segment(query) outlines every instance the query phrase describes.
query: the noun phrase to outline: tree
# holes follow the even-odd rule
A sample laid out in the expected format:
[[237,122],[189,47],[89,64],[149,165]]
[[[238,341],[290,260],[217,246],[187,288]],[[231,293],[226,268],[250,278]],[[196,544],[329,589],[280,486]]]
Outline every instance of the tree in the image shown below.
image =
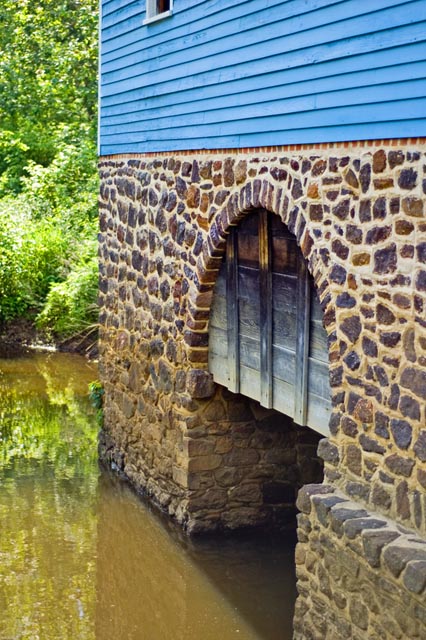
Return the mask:
[[0,172],[3,176],[3,193],[12,190],[17,193],[22,187],[20,179],[26,171],[26,166],[29,160],[46,167],[55,158],[58,142],[74,144],[83,136],[95,140],[97,89],[96,77],[97,69],[97,0],[3,0],[0,4],[0,22],[3,26],[0,32]]
[[[96,319],[96,261],[97,176],[96,165],[97,57],[97,0],[2,0],[0,6],[0,175],[0,322],[19,316],[40,316],[42,325],[53,333],[68,333],[79,330]],[[60,314],[61,325],[57,326],[58,308],[65,309],[69,317]]]

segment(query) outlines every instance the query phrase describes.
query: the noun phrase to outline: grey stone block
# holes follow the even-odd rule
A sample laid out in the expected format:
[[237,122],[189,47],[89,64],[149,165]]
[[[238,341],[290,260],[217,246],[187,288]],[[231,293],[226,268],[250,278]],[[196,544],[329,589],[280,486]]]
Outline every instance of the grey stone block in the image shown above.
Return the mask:
[[412,561],[408,563],[403,577],[403,581],[405,585],[410,591],[414,593],[419,594],[423,592],[426,586],[426,560],[422,561]]
[[384,561],[387,567],[395,577],[399,576],[406,565],[412,560],[426,561],[426,551],[413,546],[407,546],[400,544],[393,544],[386,548],[383,555]]
[[362,540],[365,556],[371,567],[380,567],[380,559],[383,548],[385,546],[394,540],[399,537],[397,531],[385,530],[367,530],[362,532]]
[[315,507],[316,513],[319,520],[323,526],[327,527],[329,523],[329,513],[331,508],[335,505],[346,501],[344,499],[334,495],[322,497],[323,496],[313,496],[312,501]]
[[328,485],[316,484],[309,484],[302,487],[299,491],[296,503],[297,508],[302,512],[307,514],[311,514],[311,497],[315,495],[324,494],[331,494],[334,492],[334,488]]
[[366,510],[357,508],[343,507],[338,506],[331,509],[330,516],[330,521],[332,529],[340,536],[342,536],[344,531],[343,526],[346,521],[355,518],[360,518],[364,517],[368,515]]
[[372,530],[381,529],[386,526],[386,522],[375,518],[367,517],[355,517],[355,518],[346,520],[344,523],[344,531],[349,539],[353,539],[362,533],[363,530]]

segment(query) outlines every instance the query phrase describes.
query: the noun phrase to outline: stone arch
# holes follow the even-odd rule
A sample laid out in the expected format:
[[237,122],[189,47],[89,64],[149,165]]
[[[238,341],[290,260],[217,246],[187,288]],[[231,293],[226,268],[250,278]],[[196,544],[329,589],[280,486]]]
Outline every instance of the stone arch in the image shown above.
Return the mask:
[[[185,331],[185,342],[190,347],[201,343],[199,330],[203,331],[205,351],[202,363],[197,363],[197,367],[206,370],[208,355],[208,323],[214,287],[224,253],[227,239],[231,227],[237,226],[247,215],[262,208],[277,216],[294,236],[307,265],[308,270],[313,278],[323,312],[324,323],[330,345],[337,339],[333,326],[335,316],[333,308],[326,265],[315,243],[310,227],[308,217],[303,209],[294,203],[291,192],[278,182],[265,179],[257,179],[245,183],[241,188],[230,195],[225,205],[217,211],[210,223],[202,252],[196,263],[197,278],[193,281],[190,293],[189,325]],[[189,360],[194,361],[190,354]]]
[[[230,227],[238,224],[244,216],[253,211],[263,208],[278,216],[295,237],[304,257],[307,261],[310,273],[316,281],[322,271],[323,264],[309,228],[309,220],[303,209],[295,205],[291,197],[284,195],[284,187],[275,185],[272,181],[258,179],[247,183],[237,192],[230,196],[226,205],[217,212],[213,218],[209,227],[204,251],[197,261],[197,271],[200,284],[206,282],[206,271],[216,270],[217,258],[223,254],[225,241]],[[321,288],[321,300],[326,300],[328,292],[328,280],[325,280]]]
[[[199,406],[203,428],[210,446],[222,446],[222,439],[227,438],[232,449],[211,459],[212,466],[219,465],[216,469],[200,469],[198,460],[189,460],[189,472],[202,484],[203,478],[217,488],[221,499],[225,500],[221,493],[228,491],[245,505],[237,508],[224,502],[223,512],[214,526],[234,527],[275,522],[291,529],[294,525],[295,510],[294,501],[299,487],[307,482],[320,482],[323,477],[323,469],[316,452],[320,435],[309,428],[298,426],[287,413],[272,409],[266,410],[248,396],[231,393],[222,385],[211,385],[211,403],[204,392],[208,385],[198,381],[207,379],[199,373],[207,374],[207,357],[205,362],[199,363],[188,374],[190,381],[193,373],[194,385],[187,390],[196,398],[205,400]],[[194,336],[204,331],[206,347],[205,353],[208,357],[208,323],[214,287],[225,250],[227,238],[231,227],[235,227],[251,213],[263,209],[278,217],[292,233],[312,275],[323,282],[323,301],[328,295],[328,280],[324,275],[324,266],[309,232],[309,224],[302,209],[280,204],[280,198],[275,196],[277,186],[268,181],[257,197],[258,181],[250,181],[228,197],[227,203],[212,218],[207,230],[202,253],[197,260],[196,269],[197,276],[192,282],[190,298],[193,309],[189,314],[186,341],[190,328]],[[256,437],[240,434],[236,414],[242,415]],[[200,516],[195,512],[188,526],[192,532],[202,530],[204,525]],[[204,490],[195,489],[191,497],[197,505],[207,506]],[[263,479],[254,482],[250,480],[250,469],[263,468]],[[254,438],[261,442],[262,452],[253,443]],[[191,444],[190,451],[198,451],[198,443]],[[297,453],[294,460],[290,461],[290,450]],[[240,451],[236,441],[245,443]],[[229,481],[234,488],[222,487]],[[288,463],[292,470],[286,476]],[[291,473],[295,477],[290,481]]]

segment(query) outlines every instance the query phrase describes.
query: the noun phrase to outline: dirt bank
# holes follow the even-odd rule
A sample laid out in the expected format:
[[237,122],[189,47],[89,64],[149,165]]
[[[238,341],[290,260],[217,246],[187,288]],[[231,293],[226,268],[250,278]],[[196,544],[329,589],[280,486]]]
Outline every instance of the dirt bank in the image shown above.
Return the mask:
[[98,354],[97,339],[97,331],[93,330],[62,340],[53,341],[44,334],[40,333],[29,319],[18,318],[9,323],[0,326],[0,354],[14,355],[28,348],[50,349],[81,354],[92,360],[96,358]]

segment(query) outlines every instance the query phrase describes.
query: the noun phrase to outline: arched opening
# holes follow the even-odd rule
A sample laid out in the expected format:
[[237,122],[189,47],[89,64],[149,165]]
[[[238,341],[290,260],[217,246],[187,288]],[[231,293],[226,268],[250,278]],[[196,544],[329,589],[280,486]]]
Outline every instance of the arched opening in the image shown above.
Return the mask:
[[232,229],[227,241],[226,251],[214,290],[209,326],[209,369],[215,381],[232,391],[258,401],[264,407],[274,409],[292,418],[297,425],[309,427],[327,436],[331,409],[328,362],[327,336],[322,323],[322,312],[313,282],[295,238],[277,216],[262,209],[249,214],[239,226]]

